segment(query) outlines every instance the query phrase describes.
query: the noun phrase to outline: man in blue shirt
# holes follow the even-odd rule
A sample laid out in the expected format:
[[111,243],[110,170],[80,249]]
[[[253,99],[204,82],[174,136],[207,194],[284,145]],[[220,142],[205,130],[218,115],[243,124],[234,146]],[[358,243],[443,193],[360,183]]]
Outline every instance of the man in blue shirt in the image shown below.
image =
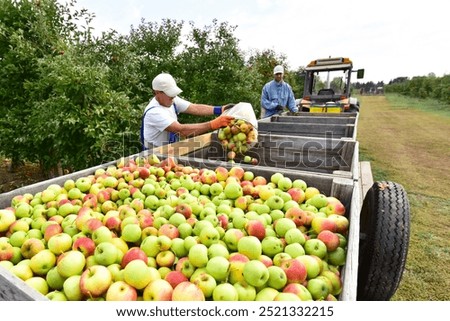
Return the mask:
[[294,95],[291,86],[283,80],[284,73],[284,69],[281,65],[277,65],[274,69],[274,80],[271,81],[265,84],[262,90],[261,101],[261,118],[264,118],[272,116],[276,114],[280,114],[286,108],[293,112],[298,112],[298,109],[296,105]]

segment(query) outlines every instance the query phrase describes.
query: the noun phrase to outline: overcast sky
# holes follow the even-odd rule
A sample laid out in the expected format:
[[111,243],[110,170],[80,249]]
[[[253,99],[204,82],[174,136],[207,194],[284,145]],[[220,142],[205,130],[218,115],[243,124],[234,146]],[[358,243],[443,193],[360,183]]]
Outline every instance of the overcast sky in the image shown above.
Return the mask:
[[93,24],[98,34],[109,29],[114,29],[123,34],[128,34],[131,26],[137,27],[143,17],[146,21],[161,23],[163,19],[168,18],[186,22],[192,21],[198,29],[210,24],[214,19],[237,27],[234,34],[239,41],[241,50],[246,51],[252,49],[273,49],[278,53],[286,55],[290,69],[296,69],[317,58],[340,56],[352,58],[355,68],[365,68],[365,78],[361,81],[382,81],[386,83],[397,77],[425,76],[432,72],[439,76],[450,73],[450,21],[448,10],[444,9],[446,1],[438,0],[412,0],[408,1],[394,0],[363,1],[357,0],[166,0],[77,0],[77,8],[83,7],[96,14]]

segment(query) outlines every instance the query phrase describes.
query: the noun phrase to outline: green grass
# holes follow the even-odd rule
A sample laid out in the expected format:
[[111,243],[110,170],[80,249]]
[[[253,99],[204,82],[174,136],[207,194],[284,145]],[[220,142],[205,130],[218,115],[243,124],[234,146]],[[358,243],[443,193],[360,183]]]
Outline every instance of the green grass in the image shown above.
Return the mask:
[[410,203],[410,216],[411,222],[410,241],[406,265],[400,285],[392,300],[411,301],[450,300],[450,193],[450,172],[447,167],[450,162],[450,142],[448,138],[450,131],[450,115],[449,108],[436,101],[412,99],[397,95],[360,97],[362,107],[358,123],[358,140],[360,144],[360,159],[370,161],[374,180],[387,180],[396,182],[404,186]]
[[446,117],[450,117],[450,105],[433,99],[412,99],[412,98],[397,94],[387,94],[386,97],[387,100],[390,104],[392,109],[409,109],[411,108],[431,113],[437,115]]

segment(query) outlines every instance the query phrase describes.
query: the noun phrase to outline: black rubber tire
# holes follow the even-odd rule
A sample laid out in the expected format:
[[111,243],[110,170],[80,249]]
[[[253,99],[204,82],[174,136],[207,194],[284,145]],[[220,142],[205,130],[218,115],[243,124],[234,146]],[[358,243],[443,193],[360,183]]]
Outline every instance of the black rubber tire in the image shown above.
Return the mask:
[[405,266],[408,249],[410,233],[410,207],[406,192],[401,185],[393,182],[383,181],[374,183],[365,196],[361,212],[357,295],[357,300],[364,301],[388,301],[393,296],[399,285]]

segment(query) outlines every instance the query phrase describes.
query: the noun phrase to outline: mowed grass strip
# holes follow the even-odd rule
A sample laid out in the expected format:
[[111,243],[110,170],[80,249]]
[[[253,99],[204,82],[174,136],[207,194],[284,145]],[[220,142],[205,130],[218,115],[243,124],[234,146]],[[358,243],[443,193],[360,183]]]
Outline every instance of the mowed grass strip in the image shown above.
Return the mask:
[[406,268],[399,288],[392,300],[450,300],[450,138],[450,107],[431,101],[424,101],[393,95],[385,96],[361,96],[361,110],[358,126],[358,139],[360,143],[360,160],[370,160],[375,180],[388,180],[402,184],[407,192],[411,207],[411,229],[410,242]]

